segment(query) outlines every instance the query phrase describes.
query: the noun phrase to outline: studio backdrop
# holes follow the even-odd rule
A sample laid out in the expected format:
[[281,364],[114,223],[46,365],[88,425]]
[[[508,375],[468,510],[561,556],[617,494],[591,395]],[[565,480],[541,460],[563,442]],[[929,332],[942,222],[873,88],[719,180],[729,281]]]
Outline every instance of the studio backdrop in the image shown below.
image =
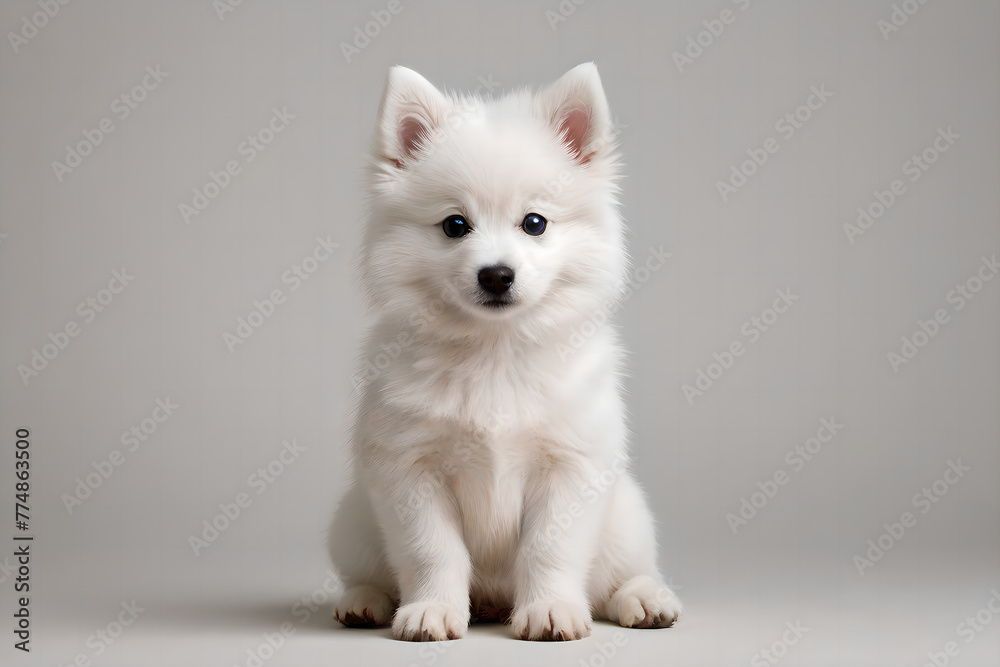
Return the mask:
[[[316,0],[13,0],[0,5],[0,189],[0,622],[3,663],[17,665],[729,665],[989,665],[1000,653],[1000,4],[992,0],[688,0],[678,2],[386,0],[323,2]],[[368,323],[354,269],[364,222],[363,176],[381,90],[389,67],[405,64],[440,87],[488,96],[549,82],[579,63],[593,61],[601,74],[625,164],[621,198],[632,262],[628,298],[614,314],[626,344],[632,463],[657,519],[661,568],[686,605],[676,628],[639,631],[597,621],[588,640],[546,644],[516,641],[503,625],[474,625],[460,641],[421,645],[395,641],[388,630],[347,630],[329,618],[338,583],[323,545],[330,518],[350,479],[346,439],[361,372],[391,361],[393,350],[362,360],[357,344]]]

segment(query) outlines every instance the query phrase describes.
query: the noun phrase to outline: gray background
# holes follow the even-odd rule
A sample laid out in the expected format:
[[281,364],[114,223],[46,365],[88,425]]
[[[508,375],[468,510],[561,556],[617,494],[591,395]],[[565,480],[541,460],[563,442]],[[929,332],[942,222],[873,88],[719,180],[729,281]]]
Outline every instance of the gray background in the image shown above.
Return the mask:
[[[12,551],[14,430],[26,426],[32,432],[33,638],[30,660],[12,649],[13,578],[2,572],[2,658],[18,664],[63,665],[83,653],[97,664],[238,664],[286,620],[296,632],[265,665],[410,664],[747,664],[796,621],[809,628],[781,663],[920,665],[955,639],[958,665],[998,664],[1000,618],[965,642],[956,626],[983,608],[1000,582],[1000,359],[1000,281],[991,281],[957,313],[946,294],[1000,249],[1000,7],[996,1],[930,0],[885,40],[877,24],[892,17],[890,0],[636,3],[588,0],[550,28],[560,2],[402,1],[402,11],[348,63],[340,47],[389,3],[249,0],[220,17],[210,0],[94,2],[67,4],[15,52],[8,37],[0,47],[0,437],[3,562]],[[596,61],[618,124],[627,167],[623,200],[635,258],[660,245],[672,258],[644,282],[619,316],[629,349],[635,464],[659,520],[662,565],[688,607],[677,629],[641,632],[596,623],[593,638],[567,645],[528,644],[509,639],[503,626],[473,627],[465,640],[432,648],[391,641],[387,630],[346,631],[329,623],[326,609],[305,621],[292,607],[326,578],[325,528],[348,475],[344,450],[358,338],[366,324],[351,270],[362,227],[361,170],[386,69],[401,63],[450,88],[469,91],[489,79],[505,88],[546,83],[582,61]],[[800,299],[691,406],[680,389],[741,335],[741,326],[788,287]],[[70,515],[61,499],[167,396],[181,407]],[[122,266],[136,278],[26,386],[16,371],[78,312]],[[288,301],[231,354],[222,335],[275,287]],[[952,318],[911,362],[894,372],[886,357],[940,307]],[[197,557],[187,538],[245,490],[254,503]],[[879,221],[851,244],[842,228],[898,177],[907,189]],[[781,148],[725,203],[715,185],[770,136]],[[243,171],[188,225],[177,209],[233,158]],[[60,183],[51,166],[106,116],[116,129]],[[880,561],[860,575],[852,560],[907,510],[918,518]],[[780,469],[790,480],[736,535],[725,518]],[[901,167],[949,125],[961,138],[914,184]],[[100,657],[86,639],[133,599],[146,610]],[[306,450],[258,496],[247,478],[294,437]],[[790,139],[779,138],[774,125],[822,85],[835,94]],[[735,20],[681,72],[672,56],[727,7]],[[845,427],[799,472],[784,457],[816,433],[821,417],[833,417]],[[320,234],[340,246],[294,293],[280,276],[312,251]],[[267,124],[276,106],[297,116],[251,163],[236,148]],[[958,459],[971,470],[923,515],[911,500]],[[169,76],[121,120],[110,106],[157,65]],[[2,32],[18,32],[40,6],[21,0],[0,5]]]

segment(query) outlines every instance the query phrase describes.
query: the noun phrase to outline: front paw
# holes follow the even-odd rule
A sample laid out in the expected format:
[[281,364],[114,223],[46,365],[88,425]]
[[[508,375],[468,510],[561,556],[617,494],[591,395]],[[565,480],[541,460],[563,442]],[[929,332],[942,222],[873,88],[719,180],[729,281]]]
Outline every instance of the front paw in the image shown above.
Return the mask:
[[638,576],[624,583],[610,599],[608,606],[608,619],[617,622],[623,627],[642,628],[651,628],[670,627],[681,617],[682,605],[670,589],[659,584],[649,576]]
[[333,615],[336,620],[348,627],[374,627],[388,624],[392,616],[394,604],[389,595],[377,587],[368,585],[361,585],[348,589],[334,608]]
[[515,634],[519,639],[542,641],[562,641],[580,639],[591,635],[590,614],[586,607],[561,600],[542,600],[515,609],[510,621]]
[[410,603],[400,607],[395,614],[392,625],[392,633],[397,639],[409,641],[438,641],[461,638],[468,626],[469,618],[468,606],[464,610],[446,603],[428,601]]

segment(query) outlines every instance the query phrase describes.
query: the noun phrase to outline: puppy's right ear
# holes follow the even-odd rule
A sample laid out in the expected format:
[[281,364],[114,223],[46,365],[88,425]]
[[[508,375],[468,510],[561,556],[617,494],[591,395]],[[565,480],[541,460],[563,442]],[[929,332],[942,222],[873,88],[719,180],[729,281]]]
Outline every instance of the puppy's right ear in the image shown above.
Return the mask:
[[408,161],[412,160],[444,124],[450,104],[445,96],[416,71],[400,66],[395,66],[389,70],[379,109],[376,126],[376,147],[379,157],[393,163],[398,168],[405,168]]
[[548,87],[539,93],[542,112],[558,135],[575,161],[581,164],[588,164],[595,157],[600,158],[608,154],[613,147],[613,137],[610,132],[610,110],[596,66],[591,62],[576,66]]

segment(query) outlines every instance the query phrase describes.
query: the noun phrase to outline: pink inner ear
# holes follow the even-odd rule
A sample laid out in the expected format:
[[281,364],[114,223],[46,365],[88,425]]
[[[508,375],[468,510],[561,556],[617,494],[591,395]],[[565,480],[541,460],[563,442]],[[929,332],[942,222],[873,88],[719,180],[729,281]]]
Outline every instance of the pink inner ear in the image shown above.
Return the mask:
[[591,123],[591,114],[587,107],[575,106],[563,112],[560,127],[560,132],[565,139],[571,151],[572,157],[582,163],[589,162],[590,155],[584,155],[583,152],[590,129]]
[[402,157],[407,158],[412,156],[416,151],[422,142],[427,132],[427,129],[422,119],[412,115],[408,115],[400,119],[398,127],[398,136],[402,152]]

